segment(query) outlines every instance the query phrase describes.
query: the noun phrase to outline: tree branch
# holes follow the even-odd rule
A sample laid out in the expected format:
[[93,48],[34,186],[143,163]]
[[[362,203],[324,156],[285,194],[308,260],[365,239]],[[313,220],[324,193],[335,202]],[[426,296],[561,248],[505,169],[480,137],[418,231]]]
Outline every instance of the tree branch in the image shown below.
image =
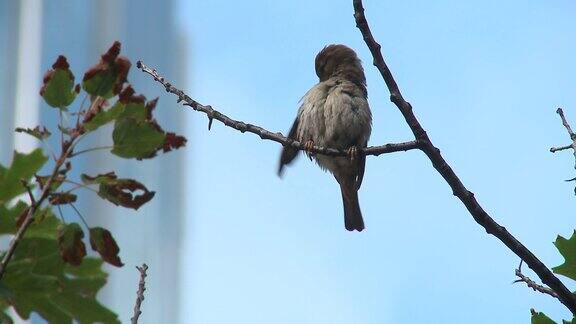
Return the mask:
[[361,0],[353,0],[354,14],[357,26],[361,32],[364,40],[371,52],[374,59],[373,63],[379,70],[390,92],[390,99],[399,109],[420,145],[420,149],[428,156],[434,167],[451,187],[454,195],[458,197],[465,206],[476,222],[485,228],[486,232],[495,236],[524,261],[539,277],[541,281],[557,293],[559,299],[572,313],[576,315],[576,298],[558,278],[529,250],[502,226],[495,222],[480,205],[475,198],[473,193],[468,190],[442,156],[439,149],[435,147],[412,111],[412,107],[403,97],[391,73],[384,60],[380,50],[381,46],[374,39],[364,14],[364,9]]
[[[556,111],[557,114],[559,114],[563,125],[566,129],[572,141],[572,144],[563,146],[561,147],[554,147],[550,149],[550,152],[554,153],[558,151],[570,149],[570,148],[573,149],[573,153],[576,161],[576,135],[573,131],[564,114],[562,108],[558,108]],[[576,163],[574,167],[576,168]]]
[[523,282],[527,284],[528,287],[534,289],[532,290],[540,292],[546,294],[558,299],[558,295],[551,289],[542,285],[538,284],[522,273],[521,269],[523,261],[521,260],[519,267],[515,271],[515,275],[519,277],[520,279],[514,281],[513,283]]
[[563,112],[562,108],[558,108],[556,112],[560,115],[562,122],[563,126],[566,128],[569,135],[572,140],[575,141],[576,139],[576,135],[571,128],[571,127],[567,121]]
[[[210,129],[214,118],[227,126],[237,130],[243,133],[248,132],[258,135],[262,139],[274,141],[283,145],[292,147],[301,150],[306,150],[304,144],[286,137],[279,132],[274,133],[255,125],[232,119],[209,106],[203,105],[191,98],[182,91],[173,86],[170,82],[166,81],[164,77],[160,76],[156,70],[149,67],[140,61],[137,61],[137,67],[144,72],[152,76],[154,80],[162,84],[167,92],[174,94],[178,97],[178,102],[184,102],[184,105],[188,106],[197,111],[203,112],[207,115],[209,120],[208,129]],[[374,146],[363,149],[363,152],[367,155],[372,155],[376,156],[383,154],[401,151],[406,151],[420,148],[420,144],[417,140],[408,142],[396,143],[392,143],[379,146]],[[349,151],[315,146],[308,152],[332,156],[347,156]]]
[[573,148],[573,144],[569,144],[571,145],[567,145],[559,147],[554,147],[550,148],[550,152],[552,153],[556,153],[555,152],[569,149]]
[[145,263],[140,267],[136,266],[136,268],[140,273],[140,279],[137,292],[137,297],[134,308],[134,314],[132,318],[131,319],[131,323],[133,324],[137,324],[139,317],[142,313],[140,309],[142,303],[145,298],[144,297],[144,291],[146,290],[145,285],[145,279],[147,275],[146,272],[148,268],[148,267]]

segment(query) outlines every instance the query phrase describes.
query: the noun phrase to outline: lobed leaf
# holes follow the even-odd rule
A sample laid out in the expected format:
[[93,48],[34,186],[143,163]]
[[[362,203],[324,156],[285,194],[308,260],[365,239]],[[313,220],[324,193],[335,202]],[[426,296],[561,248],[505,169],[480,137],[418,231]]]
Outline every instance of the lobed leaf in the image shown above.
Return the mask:
[[576,231],[574,231],[570,239],[567,239],[559,235],[554,243],[554,244],[562,256],[564,257],[565,261],[562,265],[552,268],[553,272],[559,274],[563,275],[576,281]]
[[116,41],[101,57],[100,61],[89,69],[84,75],[82,85],[83,89],[88,93],[93,96],[101,97],[107,99],[119,94],[124,84],[127,80],[127,76],[131,65],[130,61],[126,58],[119,55],[121,48],[121,44]]
[[41,169],[48,159],[46,156],[44,156],[41,149],[37,149],[27,154],[18,153],[15,150],[11,166],[7,169],[2,166],[0,174],[0,204],[2,204],[27,191],[20,181],[23,179],[27,181],[37,172]]
[[531,320],[531,324],[556,324],[556,322],[551,319],[541,312],[536,312],[535,310],[531,309],[531,315],[532,313]]
[[96,112],[92,115],[86,115],[90,118],[84,118],[84,127],[87,131],[91,131],[95,130],[100,127],[113,121],[118,117],[125,107],[124,103],[117,101],[110,109],[106,110],[101,110]]
[[16,224],[16,221],[23,211],[24,212],[28,208],[27,204],[19,200],[16,205],[9,209],[7,207],[0,205],[0,235],[7,234],[15,234],[18,228]]
[[113,136],[114,147],[111,152],[119,157],[128,158],[134,158],[141,159],[153,157],[158,150],[162,147],[166,137],[163,131],[158,129],[154,123],[146,121],[139,121],[134,118],[128,117],[116,121]]
[[[22,248],[27,253],[20,253],[9,266],[3,281],[8,294],[0,295],[0,303],[12,305],[20,317],[28,319],[33,311],[51,323],[70,323],[75,320],[81,323],[119,323],[116,315],[97,302],[95,295],[102,288],[106,281],[106,275],[101,268],[103,261],[88,257],[80,266],[69,266],[64,264],[59,255],[56,240],[34,239],[26,239]],[[53,267],[46,267],[46,259],[53,260]],[[38,253],[31,252],[40,246],[42,251]]]
[[64,56],[60,55],[50,70],[47,71],[44,77],[43,85],[39,93],[50,106],[63,109],[71,104],[79,92],[79,87],[74,87],[74,76],[69,68],[69,64]]

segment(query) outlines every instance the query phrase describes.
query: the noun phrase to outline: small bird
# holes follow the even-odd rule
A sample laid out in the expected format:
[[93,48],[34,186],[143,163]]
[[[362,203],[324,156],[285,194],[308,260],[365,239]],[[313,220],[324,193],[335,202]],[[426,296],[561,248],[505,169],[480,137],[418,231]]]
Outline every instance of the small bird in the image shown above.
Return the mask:
[[[315,59],[315,69],[320,81],[308,91],[301,100],[301,105],[298,111],[297,116],[289,132],[288,137],[302,143],[309,149],[315,145],[321,147],[348,150],[349,157],[338,157],[307,153],[310,158],[314,158],[320,167],[331,172],[339,184],[342,196],[344,211],[345,228],[349,231],[361,231],[365,228],[358,200],[358,191],[361,185],[365,168],[365,156],[360,149],[366,147],[371,131],[372,117],[367,98],[366,80],[360,59],[352,49],[344,45],[334,44],[325,47],[318,53]],[[298,154],[298,150],[289,146],[284,146],[281,154],[278,171],[278,176],[282,175],[283,167],[293,161]]]

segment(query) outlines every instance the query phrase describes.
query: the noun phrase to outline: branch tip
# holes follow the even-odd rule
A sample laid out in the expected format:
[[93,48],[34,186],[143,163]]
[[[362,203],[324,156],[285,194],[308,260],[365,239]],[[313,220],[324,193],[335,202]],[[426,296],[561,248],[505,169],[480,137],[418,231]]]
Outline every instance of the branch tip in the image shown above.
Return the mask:
[[144,293],[146,289],[145,286],[145,281],[147,274],[148,267],[146,263],[143,263],[141,267],[136,266],[136,268],[140,274],[140,278],[138,286],[136,302],[134,308],[134,314],[131,320],[131,324],[137,324],[139,317],[142,313],[140,309],[142,303],[145,298]]

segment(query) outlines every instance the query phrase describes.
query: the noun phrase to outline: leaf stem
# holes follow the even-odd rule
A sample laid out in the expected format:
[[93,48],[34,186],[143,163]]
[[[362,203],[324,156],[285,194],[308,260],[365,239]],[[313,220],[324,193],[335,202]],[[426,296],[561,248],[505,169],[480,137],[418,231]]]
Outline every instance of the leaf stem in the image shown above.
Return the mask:
[[83,184],[70,180],[65,179],[63,182],[73,184],[77,186],[75,187],[74,187],[66,191],[66,192],[70,192],[79,188],[84,188],[92,191],[96,193],[98,193],[98,191],[91,187],[85,184]]
[[57,210],[58,208],[59,215],[63,223],[66,224],[66,222],[63,216],[63,211],[62,213],[61,205],[57,205]]
[[85,219],[79,211],[75,206],[72,202],[70,205],[75,211],[89,232],[90,228],[87,223]]
[[93,151],[102,150],[112,149],[115,147],[113,146],[102,146],[98,147],[95,147],[79,151],[74,153],[70,155],[70,157],[74,157],[79,155],[85,153]]

